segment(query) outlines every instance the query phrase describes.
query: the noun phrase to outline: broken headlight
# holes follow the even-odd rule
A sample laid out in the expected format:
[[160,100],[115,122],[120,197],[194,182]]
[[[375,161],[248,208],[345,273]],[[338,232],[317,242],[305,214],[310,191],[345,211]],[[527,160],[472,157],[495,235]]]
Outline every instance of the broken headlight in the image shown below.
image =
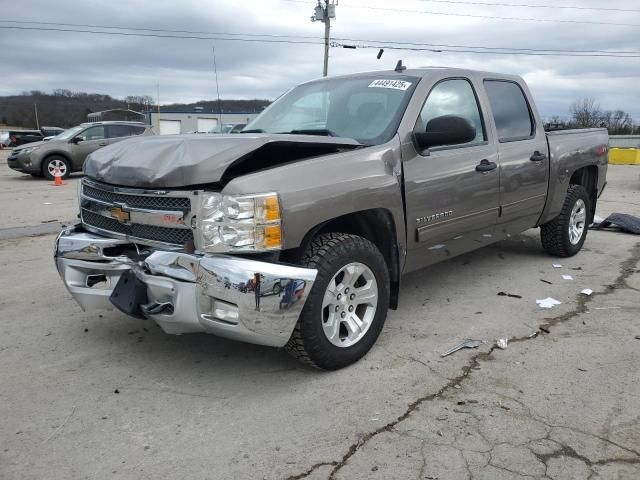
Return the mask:
[[282,243],[281,214],[279,200],[277,194],[271,193],[248,195],[225,195],[218,193],[204,193],[196,219],[196,248],[201,251],[212,252],[256,252],[281,249]]

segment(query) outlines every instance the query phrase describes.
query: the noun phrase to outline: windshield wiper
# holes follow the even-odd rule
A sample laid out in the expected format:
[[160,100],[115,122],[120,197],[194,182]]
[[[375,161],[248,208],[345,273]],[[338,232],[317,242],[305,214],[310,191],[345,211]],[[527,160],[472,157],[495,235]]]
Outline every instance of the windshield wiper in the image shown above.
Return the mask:
[[283,132],[289,134],[312,135],[316,135],[334,137],[339,137],[336,133],[331,130],[324,128],[317,129],[295,129],[288,132]]
[[242,130],[238,133],[265,133],[263,129],[251,129],[249,130]]

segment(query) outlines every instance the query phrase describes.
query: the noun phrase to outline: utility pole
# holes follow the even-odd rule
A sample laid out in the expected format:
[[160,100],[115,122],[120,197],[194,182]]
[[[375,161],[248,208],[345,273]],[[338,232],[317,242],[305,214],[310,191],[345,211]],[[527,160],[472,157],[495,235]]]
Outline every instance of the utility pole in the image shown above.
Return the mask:
[[38,115],[37,104],[35,101],[34,103],[35,117],[37,129],[39,129],[39,122]]
[[324,35],[324,54],[323,75],[325,78],[328,74],[328,63],[330,43],[330,31],[331,19],[335,19],[335,9],[336,5],[333,0],[319,0],[314,10],[314,14],[311,18],[312,22],[320,21],[320,22],[324,23],[325,30]]

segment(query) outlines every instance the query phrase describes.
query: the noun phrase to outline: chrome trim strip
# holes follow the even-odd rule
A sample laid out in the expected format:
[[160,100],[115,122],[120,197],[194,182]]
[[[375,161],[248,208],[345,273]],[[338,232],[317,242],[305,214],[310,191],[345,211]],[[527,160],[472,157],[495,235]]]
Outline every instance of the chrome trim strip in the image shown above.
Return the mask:
[[108,230],[101,229],[85,223],[82,221],[82,227],[89,232],[110,237],[115,240],[125,240],[129,243],[139,244],[163,249],[173,251],[183,251],[185,246],[180,245],[156,241],[127,235],[118,233]]
[[123,194],[131,195],[156,197],[161,196],[190,198],[199,196],[204,190],[158,190],[142,189],[119,187],[99,182],[86,177],[82,179],[82,183],[93,188],[109,192]]

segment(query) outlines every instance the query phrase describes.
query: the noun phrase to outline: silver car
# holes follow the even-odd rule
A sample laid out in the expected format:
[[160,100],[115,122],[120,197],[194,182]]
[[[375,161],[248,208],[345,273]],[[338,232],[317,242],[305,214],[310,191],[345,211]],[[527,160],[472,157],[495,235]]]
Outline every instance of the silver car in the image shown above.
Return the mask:
[[43,176],[52,180],[57,170],[62,178],[66,178],[73,172],[82,170],[86,157],[91,153],[105,146],[134,136],[154,134],[151,126],[138,122],[109,121],[107,122],[85,123],[67,130],[45,142],[45,141],[30,143],[14,150],[7,161],[10,168],[37,177]]

